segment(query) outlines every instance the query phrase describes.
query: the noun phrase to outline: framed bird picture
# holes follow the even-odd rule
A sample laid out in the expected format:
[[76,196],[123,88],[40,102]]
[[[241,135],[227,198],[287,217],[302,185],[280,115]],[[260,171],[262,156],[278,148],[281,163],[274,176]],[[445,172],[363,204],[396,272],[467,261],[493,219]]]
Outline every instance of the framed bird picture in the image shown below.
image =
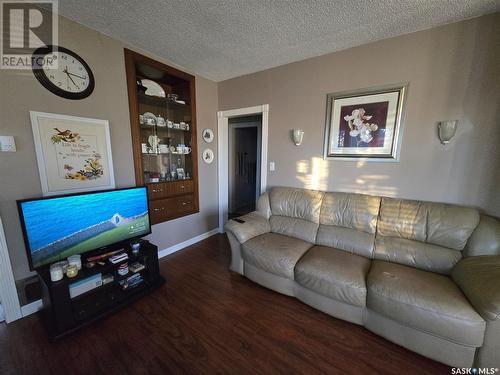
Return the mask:
[[105,120],[77,117],[57,114],[30,111],[31,121],[38,166],[41,182],[43,196],[82,192],[86,191],[111,189],[115,187],[109,128],[109,122]]

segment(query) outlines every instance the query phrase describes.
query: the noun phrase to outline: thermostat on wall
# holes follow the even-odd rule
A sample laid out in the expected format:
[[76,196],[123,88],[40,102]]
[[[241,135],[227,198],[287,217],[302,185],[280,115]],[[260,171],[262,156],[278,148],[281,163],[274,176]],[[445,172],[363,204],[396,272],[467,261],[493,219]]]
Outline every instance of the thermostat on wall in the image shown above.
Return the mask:
[[0,151],[3,152],[16,152],[16,148],[15,141],[13,136],[0,136]]

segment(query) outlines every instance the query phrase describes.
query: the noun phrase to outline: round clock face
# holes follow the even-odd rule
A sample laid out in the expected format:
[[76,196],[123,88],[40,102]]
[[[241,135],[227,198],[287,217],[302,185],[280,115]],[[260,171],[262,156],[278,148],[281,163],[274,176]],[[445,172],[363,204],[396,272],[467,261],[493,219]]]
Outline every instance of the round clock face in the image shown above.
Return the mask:
[[42,56],[52,59],[58,63],[52,65],[46,64],[41,67],[33,67],[34,76],[39,80],[42,85],[55,94],[68,99],[82,99],[89,96],[92,92],[94,88],[94,78],[91,70],[82,58],[75,53],[63,47],[58,47],[50,46],[36,50],[33,55]]

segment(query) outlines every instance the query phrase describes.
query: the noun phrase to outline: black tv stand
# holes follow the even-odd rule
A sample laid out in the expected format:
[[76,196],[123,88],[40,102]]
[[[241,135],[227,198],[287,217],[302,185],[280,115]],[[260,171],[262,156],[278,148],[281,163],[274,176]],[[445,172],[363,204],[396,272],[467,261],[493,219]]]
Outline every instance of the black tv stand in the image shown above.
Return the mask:
[[[41,279],[43,304],[42,319],[47,329],[51,340],[57,340],[79,329],[124,307],[156,289],[166,281],[159,273],[158,254],[158,247],[146,241],[142,241],[142,245],[139,254],[133,255],[129,247],[122,250],[128,254],[129,260],[113,264],[106,260],[100,265],[88,269],[84,265],[75,278],[64,277],[61,281],[51,282],[50,273],[49,267],[44,268],[37,271]],[[71,284],[93,276],[98,278],[98,274],[105,275],[113,275],[114,280],[110,282],[75,297],[71,298],[69,289]],[[126,261],[130,267],[133,262],[138,262],[144,265],[144,269],[139,272],[143,282],[132,286],[126,282],[135,273],[130,270],[127,275],[118,275],[117,268]]]

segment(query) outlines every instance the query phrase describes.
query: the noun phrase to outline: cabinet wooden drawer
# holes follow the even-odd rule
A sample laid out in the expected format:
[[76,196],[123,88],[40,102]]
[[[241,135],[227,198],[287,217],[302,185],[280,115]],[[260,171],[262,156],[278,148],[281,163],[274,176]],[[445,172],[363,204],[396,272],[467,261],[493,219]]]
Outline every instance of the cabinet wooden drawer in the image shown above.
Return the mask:
[[155,183],[153,184],[148,184],[148,189],[149,197],[151,200],[158,199],[165,197],[168,195],[168,191],[167,186],[165,183]]
[[193,212],[195,207],[194,202],[194,194],[188,194],[186,195],[173,198],[169,198],[161,199],[150,201],[150,212],[151,220],[153,224],[170,219],[181,216],[188,213]]
[[175,207],[176,212],[180,214],[187,212],[193,211],[194,207],[194,196],[193,194],[189,194],[184,196],[168,199],[172,201],[171,203],[173,207]]
[[185,180],[181,181],[178,181],[171,183],[170,190],[169,188],[171,194],[177,195],[181,194],[192,193],[194,190],[194,185],[192,180]]
[[169,216],[168,213],[169,212],[168,207],[168,199],[164,199],[160,200],[150,201],[150,214],[151,220],[153,224],[163,221]]

